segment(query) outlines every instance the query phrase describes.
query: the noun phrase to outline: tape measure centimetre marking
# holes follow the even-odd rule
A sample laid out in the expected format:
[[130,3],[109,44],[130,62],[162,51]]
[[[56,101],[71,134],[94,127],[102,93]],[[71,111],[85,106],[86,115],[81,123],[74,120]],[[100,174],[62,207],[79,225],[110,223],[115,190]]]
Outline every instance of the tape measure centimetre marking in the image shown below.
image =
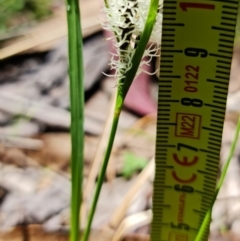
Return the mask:
[[215,190],[218,171],[222,134],[232,55],[238,5],[238,0],[195,0],[165,0],[163,7],[163,24],[160,69],[157,129],[156,152],[156,171],[154,187],[153,208],[152,241],[194,241],[204,217],[212,201]]

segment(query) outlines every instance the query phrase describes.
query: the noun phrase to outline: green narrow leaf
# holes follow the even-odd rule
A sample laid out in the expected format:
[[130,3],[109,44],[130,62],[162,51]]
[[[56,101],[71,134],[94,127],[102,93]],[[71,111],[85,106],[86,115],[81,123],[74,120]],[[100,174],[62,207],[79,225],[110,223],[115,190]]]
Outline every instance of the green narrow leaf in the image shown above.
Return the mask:
[[80,12],[78,0],[67,0],[67,10],[68,32],[68,41],[69,63],[70,92],[71,110],[71,140],[72,144],[71,167],[72,182],[71,195],[71,228],[70,241],[79,241],[79,233],[80,225],[79,220],[80,206],[82,199],[82,181],[83,177],[84,157],[84,129],[83,125],[84,121],[84,87],[83,83],[84,79],[83,56],[83,52],[82,35],[80,17]]
[[134,55],[133,54],[132,62],[132,66],[126,74],[126,77],[124,83],[122,93],[123,91],[123,99],[125,98],[130,87],[133,81],[136,74],[142,58],[145,50],[150,38],[153,29],[155,24],[158,10],[159,0],[151,0],[147,18],[144,29]]
[[224,181],[229,165],[234,153],[238,139],[240,128],[240,119],[239,117],[238,121],[234,138],[232,143],[231,146],[228,158],[227,159],[223,168],[220,178],[218,182],[214,196],[212,202],[211,206],[206,214],[202,224],[196,238],[195,237],[195,241],[200,241],[204,240],[204,235],[205,237],[207,233],[208,235],[208,231],[211,220],[212,209],[215,201]]

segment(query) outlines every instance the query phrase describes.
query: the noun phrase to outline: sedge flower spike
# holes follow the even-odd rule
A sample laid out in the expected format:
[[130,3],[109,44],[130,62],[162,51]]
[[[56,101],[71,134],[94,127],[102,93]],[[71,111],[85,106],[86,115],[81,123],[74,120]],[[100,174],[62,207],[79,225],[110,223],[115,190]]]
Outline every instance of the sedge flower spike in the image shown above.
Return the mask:
[[[143,31],[147,17],[150,5],[151,0],[107,0],[107,5],[103,9],[107,17],[107,21],[102,26],[107,30],[114,32],[117,41],[114,44],[116,51],[116,53],[112,55],[110,67],[115,70],[115,76],[118,80],[118,85],[123,84],[126,72],[132,67],[132,58],[136,50],[137,45]],[[158,11],[155,24],[150,38],[151,45],[146,49],[143,55],[142,61],[139,66],[136,76],[145,70],[141,67],[144,65],[148,65],[153,57],[159,56],[159,47],[161,39],[161,33],[162,19],[161,6],[159,3]]]

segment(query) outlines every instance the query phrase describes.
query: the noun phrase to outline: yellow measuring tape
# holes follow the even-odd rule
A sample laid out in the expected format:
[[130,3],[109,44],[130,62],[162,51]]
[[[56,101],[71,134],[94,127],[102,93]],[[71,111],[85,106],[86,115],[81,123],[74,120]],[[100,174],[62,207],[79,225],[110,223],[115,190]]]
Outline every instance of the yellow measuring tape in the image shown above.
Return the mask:
[[152,241],[194,241],[205,215],[211,204],[215,190],[217,177],[223,126],[231,63],[238,5],[238,0],[165,0],[163,8],[163,25],[160,70],[157,129],[156,152],[156,171],[154,187],[153,208]]

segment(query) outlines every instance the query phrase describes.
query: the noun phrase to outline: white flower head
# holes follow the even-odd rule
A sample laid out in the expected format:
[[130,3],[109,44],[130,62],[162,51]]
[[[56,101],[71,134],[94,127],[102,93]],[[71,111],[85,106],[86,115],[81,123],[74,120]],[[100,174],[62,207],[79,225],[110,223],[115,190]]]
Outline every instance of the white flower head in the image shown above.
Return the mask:
[[[116,70],[115,77],[118,78],[119,82],[125,77],[124,74],[127,70],[131,68],[131,59],[134,54],[140,37],[144,29],[145,23],[147,19],[148,12],[150,5],[150,0],[107,0],[108,6],[104,8],[107,18],[107,22],[102,26],[107,30],[114,32],[115,36],[117,40],[114,44],[116,49],[117,54],[112,54],[111,63],[110,62],[111,68]],[[160,10],[160,4],[159,7],[155,25],[154,26],[150,39],[151,43],[156,43],[155,45],[151,44],[145,51],[143,58],[145,57],[149,57],[149,60],[141,62],[137,75],[144,69],[140,68],[145,64],[149,64],[153,56],[158,56],[158,52],[161,39],[161,32],[162,14]]]

